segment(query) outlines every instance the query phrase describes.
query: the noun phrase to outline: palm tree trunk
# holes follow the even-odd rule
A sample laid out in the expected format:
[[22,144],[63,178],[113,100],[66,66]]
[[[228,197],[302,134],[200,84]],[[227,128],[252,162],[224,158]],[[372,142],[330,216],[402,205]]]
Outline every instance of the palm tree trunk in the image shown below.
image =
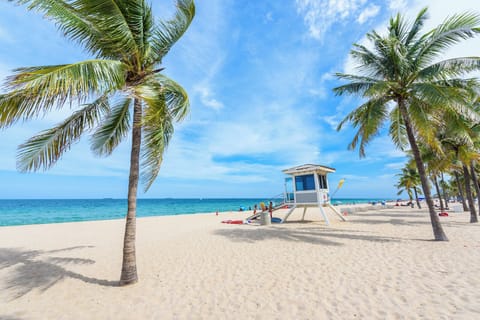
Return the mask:
[[471,172],[471,176],[475,189],[477,195],[477,199],[479,207],[479,212],[480,210],[480,188],[478,184],[478,181],[477,176],[475,170],[475,164],[473,160],[470,164]]
[[136,262],[135,240],[136,236],[136,209],[137,193],[139,177],[140,145],[141,147],[141,126],[142,108],[141,103],[138,99],[134,99],[134,104],[132,136],[132,142],[130,168],[128,195],[128,209],[127,213],[124,240],[122,268],[120,281],[120,285],[127,285],[135,283],[138,281]]
[[415,197],[417,205],[418,208],[421,209],[421,205],[419,199],[417,190],[416,187],[417,189],[416,185],[413,189],[414,189]]
[[455,171],[454,173],[456,180],[456,181],[460,195],[460,196],[462,199],[463,210],[465,211],[469,211],[468,207],[466,203],[464,194],[462,186],[460,182],[460,181],[459,177],[458,172]]
[[408,193],[410,202],[410,207],[413,208],[413,198],[412,193],[410,189],[408,189]]
[[463,170],[464,174],[465,184],[466,195],[469,203],[470,211],[470,223],[477,223],[478,221],[476,210],[471,189],[470,174],[467,166],[463,164]]
[[444,179],[443,172],[441,172],[441,181],[440,183],[443,195],[443,197],[445,201],[445,207],[448,211],[449,208],[449,204],[448,206],[449,200],[449,196],[448,198],[447,193],[445,187],[445,183]]
[[440,205],[440,209],[442,213],[443,211],[444,213],[445,209],[442,199],[438,182],[437,177],[436,175],[433,175],[433,180],[436,190],[439,199]]
[[413,153],[417,168],[420,178],[426,202],[429,210],[430,218],[435,240],[438,241],[449,241],[446,235],[444,232],[438,216],[435,210],[433,201],[432,201],[430,189],[427,177],[423,163],[421,158],[420,153],[415,137],[404,99],[399,98],[397,101],[399,109],[405,124],[408,139]]

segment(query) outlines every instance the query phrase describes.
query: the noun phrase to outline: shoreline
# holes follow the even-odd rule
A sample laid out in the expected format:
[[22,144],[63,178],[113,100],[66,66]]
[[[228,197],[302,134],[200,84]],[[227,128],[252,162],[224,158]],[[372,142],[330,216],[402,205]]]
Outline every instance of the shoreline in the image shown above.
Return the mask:
[[[65,207],[57,208],[43,208],[44,212],[39,208],[40,213],[34,213],[32,218],[28,214],[22,211],[18,212],[8,207],[0,210],[0,228],[4,227],[13,226],[34,225],[68,223],[92,221],[107,221],[121,219],[125,219],[126,212],[121,214],[111,212],[119,210],[126,211],[126,205],[119,208],[104,208],[101,206],[96,207],[93,205],[98,212],[98,217],[94,213],[81,218],[82,214],[79,215],[76,210],[85,210],[87,209],[74,206],[66,209]],[[151,212],[144,208],[137,210],[137,218],[171,216],[206,214],[216,213],[216,211],[175,212],[176,208],[170,209],[173,213],[162,211],[167,209],[163,208],[159,210],[157,205],[157,208],[152,208]],[[340,210],[344,207],[354,208],[363,207],[371,207],[372,205],[366,202],[356,203],[349,203],[332,204],[334,207]],[[218,210],[219,214],[232,213],[250,213],[254,210],[244,210],[232,209],[230,210]],[[102,213],[101,209],[107,210],[108,214]],[[48,213],[53,210],[58,210],[58,212]],[[8,223],[9,218],[14,222]],[[380,203],[377,203],[376,207],[380,207]],[[18,201],[31,201],[23,199]],[[27,208],[26,210],[33,210],[33,208]],[[7,217],[2,219],[2,214]],[[64,211],[70,212],[65,215]],[[41,221],[42,217],[46,221]],[[83,201],[90,199],[81,199]],[[70,200],[61,200],[65,202]],[[391,202],[386,203],[391,205]],[[45,201],[43,199],[38,201]],[[161,206],[167,206],[165,204]]]
[[[236,225],[222,224],[222,220],[246,217],[247,212],[194,214],[138,218],[137,223],[137,261],[139,283],[126,287],[117,287],[120,273],[124,223],[124,219],[4,227],[0,228],[0,318],[13,319],[159,319],[279,319],[338,319],[437,318],[460,319],[474,318],[480,311],[475,301],[480,300],[480,283],[476,269],[471,267],[480,263],[480,224],[469,224],[469,213],[453,213],[441,220],[450,242],[434,242],[427,210],[397,207],[390,209],[360,211],[348,216],[345,223],[329,214],[331,225],[326,227],[318,211],[308,211],[303,222],[298,220],[269,226]],[[293,217],[302,218],[300,209]]]

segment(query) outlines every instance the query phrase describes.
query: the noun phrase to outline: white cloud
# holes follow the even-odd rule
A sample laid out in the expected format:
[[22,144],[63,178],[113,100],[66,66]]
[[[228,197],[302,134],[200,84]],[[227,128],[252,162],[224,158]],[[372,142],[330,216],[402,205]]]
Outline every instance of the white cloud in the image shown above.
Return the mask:
[[337,127],[341,120],[340,116],[337,114],[336,114],[332,116],[323,116],[322,119],[324,121],[333,129],[331,130],[336,130]]
[[401,162],[395,162],[389,163],[384,166],[388,169],[390,169],[399,170],[405,166],[405,161]]
[[371,18],[376,16],[379,12],[380,11],[380,7],[376,5],[370,5],[361,12],[357,19],[357,22],[361,24],[365,23],[367,20]]
[[224,107],[223,103],[217,100],[212,93],[210,88],[207,84],[203,83],[194,86],[194,92],[198,94],[201,102],[204,106],[217,110],[221,109]]
[[348,18],[354,17],[359,11],[363,11],[367,0],[340,0],[336,1],[326,0],[296,0],[297,13],[303,16],[305,22],[308,27],[310,36],[318,40],[322,40],[325,32],[329,30],[332,25],[337,22],[346,20]]
[[393,11],[405,9],[407,6],[407,1],[405,0],[390,0],[389,3],[389,9]]

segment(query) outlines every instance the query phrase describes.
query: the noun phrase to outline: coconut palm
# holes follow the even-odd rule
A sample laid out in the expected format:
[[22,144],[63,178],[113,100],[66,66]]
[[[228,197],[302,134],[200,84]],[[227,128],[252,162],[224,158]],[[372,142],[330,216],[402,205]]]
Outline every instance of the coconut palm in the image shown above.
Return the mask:
[[176,41],[182,36],[189,26],[195,14],[194,0],[176,0],[177,9],[172,19],[167,21],[155,21],[149,4],[144,0],[56,0],[17,0],[16,3],[27,5],[28,9],[42,13],[47,19],[52,20],[66,37],[84,47],[94,57],[89,60],[68,64],[20,68],[6,81],[7,93],[0,95],[0,127],[5,128],[18,122],[31,119],[66,106],[75,108],[72,115],[54,127],[44,131],[20,145],[16,164],[20,171],[33,171],[49,168],[87,132],[91,132],[91,148],[96,155],[108,156],[131,131],[132,139],[128,193],[128,208],[126,216],[122,269],[120,280],[121,285],[131,284],[138,281],[135,256],[136,214],[137,189],[140,175],[146,191],[152,185],[159,171],[164,151],[173,133],[173,122],[182,120],[188,112],[189,102],[185,89],[162,73],[162,60]]
[[400,195],[405,190],[409,196],[413,209],[413,196],[412,191],[413,191],[418,208],[421,209],[419,198],[419,194],[421,194],[421,190],[419,188],[420,182],[420,178],[417,170],[412,166],[411,161],[405,165],[400,174],[397,174],[399,181],[396,186],[399,190],[398,195]]
[[[425,164],[426,171],[434,185],[438,199],[439,199],[441,213],[445,210],[444,202],[442,198],[442,193],[440,187],[438,180],[438,176],[441,176],[443,172],[450,168],[451,162],[449,158],[444,154],[442,150],[435,150],[431,148],[425,144],[420,144],[420,151],[423,163]],[[413,159],[411,159],[411,164],[415,165]],[[445,200],[445,205],[447,202],[446,197],[443,197]]]
[[[337,95],[355,94],[363,98],[364,102],[343,119],[336,130],[341,130],[345,123],[351,122],[358,130],[349,146],[349,150],[359,147],[360,156],[365,156],[365,147],[378,133],[383,124],[390,120],[390,133],[399,147],[405,148],[407,142],[413,154],[429,210],[435,240],[448,240],[443,230],[435,210],[424,166],[420,156],[417,140],[422,140],[434,145],[435,131],[431,124],[430,113],[440,109],[458,113],[466,111],[464,101],[468,92],[479,85],[476,79],[461,79],[467,72],[480,69],[480,57],[455,58],[436,62],[446,49],[464,39],[471,38],[480,32],[480,16],[472,13],[453,15],[436,28],[422,35],[420,32],[427,18],[427,8],[420,11],[412,24],[399,14],[390,20],[387,34],[382,36],[373,30],[366,35],[370,47],[355,43],[350,53],[358,66],[358,74],[336,73],[338,78],[350,82],[333,89]],[[401,137],[408,137],[405,142]]]
[[[474,169],[473,163],[480,158],[478,151],[478,142],[480,135],[480,119],[474,116],[472,118],[473,113],[465,113],[460,115],[444,114],[438,115],[442,119],[437,136],[438,140],[442,147],[443,158],[447,160],[455,171],[456,180],[459,181],[458,172],[462,172],[463,176],[466,197],[463,201],[464,209],[467,209],[465,199],[468,201],[468,206],[471,214],[471,218],[470,222],[478,222],[471,185],[476,185]],[[437,165],[443,162],[436,160]],[[473,109],[477,109],[473,102]],[[462,188],[458,189],[463,193]]]
[[474,187],[477,198],[478,207],[480,212],[480,188],[476,171],[476,162],[474,159],[470,164],[470,169],[472,182]]

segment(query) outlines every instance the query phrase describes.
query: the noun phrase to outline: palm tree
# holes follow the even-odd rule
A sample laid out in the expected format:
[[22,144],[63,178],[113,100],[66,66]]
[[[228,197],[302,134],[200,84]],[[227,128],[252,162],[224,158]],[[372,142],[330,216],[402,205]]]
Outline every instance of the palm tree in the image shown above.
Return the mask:
[[[471,161],[470,166],[472,183],[473,183],[477,198],[478,208],[479,206],[479,212],[480,210],[480,187],[478,183],[478,178],[476,172],[476,165],[475,167],[476,161]],[[478,213],[480,214],[480,212]]]
[[[478,222],[478,220],[471,187],[472,182],[475,183],[469,168],[475,160],[479,159],[478,148],[478,140],[479,134],[478,130],[480,127],[478,124],[479,119],[472,116],[468,113],[458,115],[446,114],[439,115],[442,120],[437,136],[442,148],[442,152],[455,170],[455,176],[458,183],[459,179],[457,171],[462,170],[464,181],[466,198],[471,216],[470,222]],[[462,193],[464,209],[466,209],[466,203]],[[436,161],[437,165],[443,161]],[[461,186],[459,191],[463,193]]]
[[173,133],[173,122],[182,120],[188,112],[189,103],[187,94],[179,84],[162,74],[162,60],[176,41],[182,36],[189,26],[195,14],[194,0],[176,0],[177,9],[172,20],[155,22],[150,5],[144,0],[66,0],[62,1],[40,0],[17,0],[16,3],[28,5],[28,9],[43,13],[48,20],[53,20],[65,36],[81,45],[95,57],[89,60],[69,64],[20,68],[6,82],[8,92],[0,96],[0,127],[5,128],[18,122],[31,119],[68,105],[79,105],[72,115],[56,126],[40,133],[19,146],[17,166],[20,171],[34,171],[49,168],[87,132],[92,130],[91,147],[95,155],[108,156],[131,131],[132,139],[128,193],[128,207],[127,211],[120,286],[138,282],[135,251],[137,190],[140,175],[146,192],[158,175],[163,155]]
[[397,174],[398,178],[399,176],[399,180],[398,182],[395,186],[398,190],[397,195],[401,195],[404,192],[406,192],[409,198],[409,202],[413,208],[413,197],[411,185],[411,182],[408,176],[403,175],[403,171],[402,169],[402,174]]
[[418,195],[421,191],[418,186],[420,185],[420,180],[418,172],[414,167],[413,168],[410,162],[402,169],[402,173],[396,175],[399,177],[399,181],[396,186],[399,190],[398,195],[400,195],[405,190],[409,196],[413,209],[413,199],[412,190],[413,190],[418,208],[421,209],[421,205],[420,204]]
[[421,158],[417,140],[422,140],[433,144],[435,135],[428,116],[434,111],[441,109],[453,112],[461,112],[465,110],[464,101],[468,92],[479,85],[475,79],[464,80],[460,78],[466,73],[480,68],[480,57],[456,58],[435,62],[447,48],[461,40],[474,37],[479,32],[480,16],[472,13],[453,15],[436,28],[422,35],[420,33],[427,17],[427,8],[419,13],[411,25],[399,14],[390,20],[387,33],[384,37],[373,30],[366,35],[372,48],[354,43],[354,49],[349,53],[358,64],[359,74],[336,73],[337,77],[350,82],[333,89],[337,95],[354,94],[362,96],[366,101],[346,116],[336,129],[340,130],[346,122],[351,122],[358,130],[348,148],[355,149],[358,144],[360,156],[365,156],[365,147],[378,133],[383,123],[390,119],[390,133],[399,147],[406,148],[405,140],[399,138],[406,136],[414,157],[429,210],[435,240],[448,241],[435,210],[425,169]]

